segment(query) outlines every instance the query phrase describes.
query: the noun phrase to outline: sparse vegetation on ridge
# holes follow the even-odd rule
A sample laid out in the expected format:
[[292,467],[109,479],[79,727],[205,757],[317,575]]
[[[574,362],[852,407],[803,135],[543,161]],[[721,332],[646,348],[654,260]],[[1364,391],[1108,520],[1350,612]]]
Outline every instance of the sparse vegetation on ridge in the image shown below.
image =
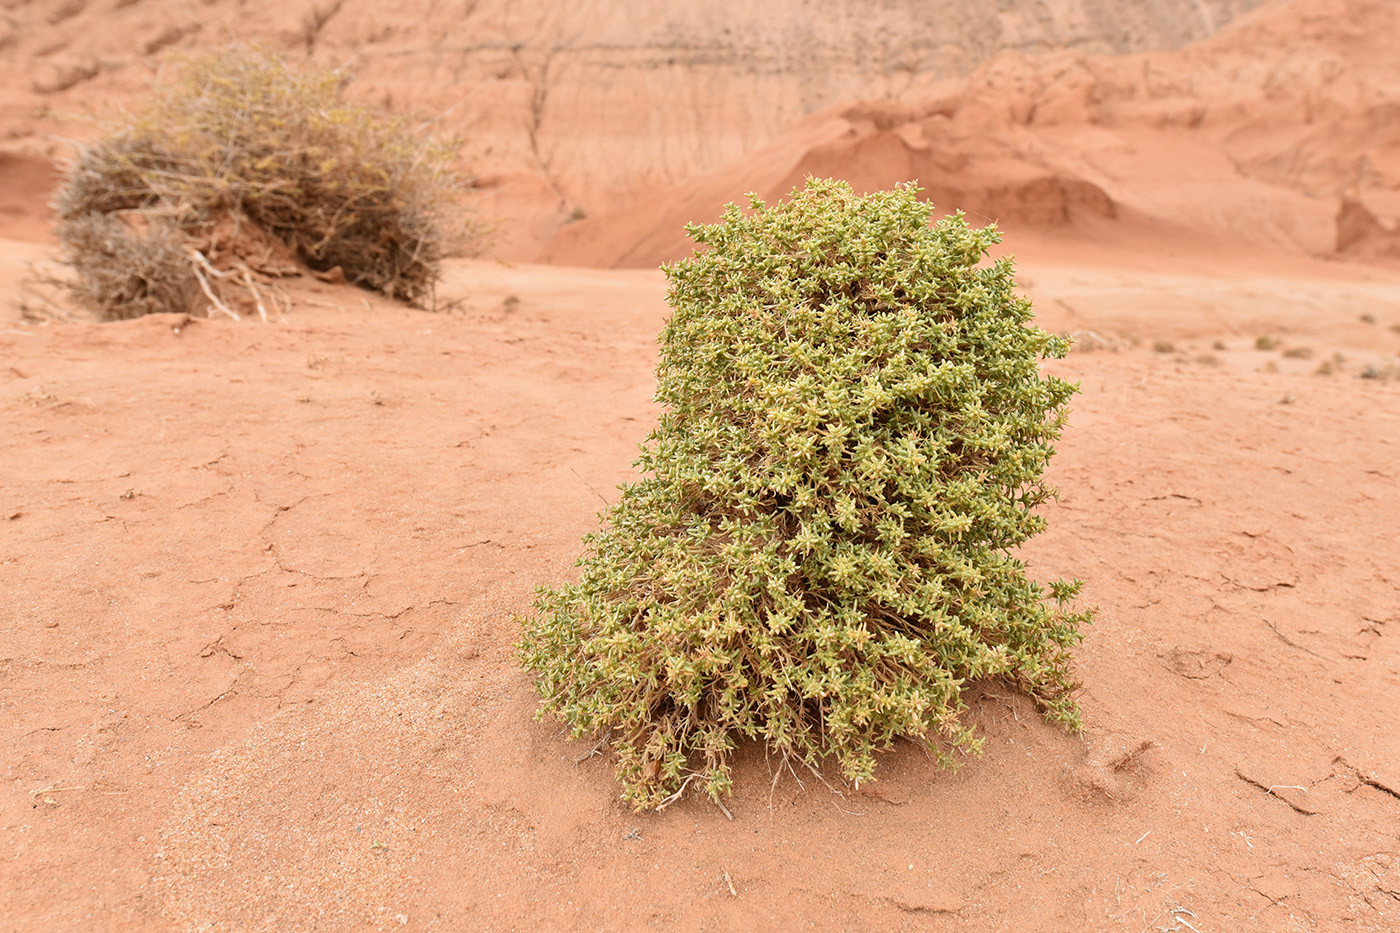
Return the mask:
[[1064,356],[1069,342],[1034,327],[1030,303],[1015,294],[1010,260],[983,263],[999,232],[971,229],[958,214],[934,224],[912,186],[859,198],[842,182],[812,180],[786,203],[730,206],[720,224],[687,228],[701,251],[667,268],[673,314],[662,332],[657,399],[666,407],[637,464],[644,477],[624,489],[601,531],[587,538],[579,581],[539,592],[519,645],[523,664],[537,674],[542,712],[563,718],[575,736],[610,734],[626,799],[640,809],[662,806],[696,780],[717,800],[731,789],[729,757],[739,737],[764,740],[772,751],[815,767],[831,756],[850,781],[871,780],[877,751],[899,736],[925,740],[943,764],[980,743],[960,717],[966,680],[1011,677],[1041,704],[1050,718],[1078,728],[1070,653],[1091,613],[1069,609],[1078,581],[1032,581],[1013,551],[1046,525],[1034,509],[1055,493],[1042,479],[1077,386],[1039,372],[1039,359]]
[[295,272],[298,262],[318,271],[341,270],[347,281],[404,301],[422,303],[430,298],[444,253],[471,242],[478,233],[458,207],[450,146],[415,135],[405,118],[380,114],[342,98],[348,75],[336,70],[294,69],[272,52],[241,45],[178,63],[178,79],[158,88],[150,104],[115,124],[101,141],[82,148],[57,199],[58,235],[75,276],[76,297],[107,319],[127,318],[158,311],[265,309],[276,301],[275,279]]

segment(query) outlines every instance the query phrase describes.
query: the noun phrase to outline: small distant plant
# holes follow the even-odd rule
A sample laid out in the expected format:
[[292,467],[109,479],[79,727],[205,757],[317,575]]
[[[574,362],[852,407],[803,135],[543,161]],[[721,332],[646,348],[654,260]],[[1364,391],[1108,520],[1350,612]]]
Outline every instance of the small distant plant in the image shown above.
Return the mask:
[[852,782],[872,780],[875,752],[900,735],[925,742],[943,764],[980,743],[961,718],[969,678],[1010,677],[1040,703],[1049,718],[1079,728],[1070,653],[1091,613],[1069,611],[1079,581],[1031,581],[1014,550],[1046,526],[1034,509],[1055,494],[1042,477],[1077,386],[1039,371],[1040,358],[1065,356],[1070,342],[1033,326],[1030,302],[1015,294],[1011,261],[983,262],[1000,233],[969,228],[960,214],[934,224],[914,185],[859,198],[842,182],[811,180],[787,202],[771,206],[754,197],[747,212],[731,204],[719,224],[687,228],[701,251],[666,268],[673,314],[662,331],[657,399],[666,407],[637,464],[644,478],[624,488],[602,531],[588,537],[578,582],[539,591],[519,648],[525,668],[537,674],[542,710],[565,720],[575,736],[610,734],[625,798],[641,810],[664,805],[695,781],[717,800],[732,789],[728,760],[738,738],[763,739],[771,750],[814,767],[830,756]]
[[178,63],[179,80],[159,88],[151,103],[112,127],[106,138],[82,148],[57,199],[58,237],[75,274],[74,291],[104,318],[126,318],[156,311],[189,311],[200,305],[232,313],[235,302],[266,312],[262,299],[274,293],[272,280],[295,271],[295,262],[323,272],[339,267],[347,281],[407,302],[421,303],[430,296],[445,252],[471,242],[477,231],[465,222],[452,229],[458,181],[450,167],[453,151],[444,144],[416,136],[404,117],[390,117],[342,99],[348,76],[336,70],[295,70],[270,51],[242,45]]

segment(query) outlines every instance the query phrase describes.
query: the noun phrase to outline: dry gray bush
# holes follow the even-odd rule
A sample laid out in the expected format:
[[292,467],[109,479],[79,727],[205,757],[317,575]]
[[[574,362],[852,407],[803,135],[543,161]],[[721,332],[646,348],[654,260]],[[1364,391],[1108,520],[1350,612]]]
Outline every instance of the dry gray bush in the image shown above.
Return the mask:
[[181,63],[179,80],[160,89],[148,105],[113,126],[103,140],[82,148],[57,199],[58,235],[75,276],[74,293],[106,319],[128,318],[155,311],[260,312],[286,303],[275,281],[302,264],[320,272],[340,268],[346,281],[413,304],[430,301],[444,254],[472,246],[482,232],[459,207],[460,180],[451,167],[454,151],[443,143],[415,135],[405,118],[384,116],[342,98],[348,76],[338,71],[294,70],[276,55],[256,47],[238,46]]

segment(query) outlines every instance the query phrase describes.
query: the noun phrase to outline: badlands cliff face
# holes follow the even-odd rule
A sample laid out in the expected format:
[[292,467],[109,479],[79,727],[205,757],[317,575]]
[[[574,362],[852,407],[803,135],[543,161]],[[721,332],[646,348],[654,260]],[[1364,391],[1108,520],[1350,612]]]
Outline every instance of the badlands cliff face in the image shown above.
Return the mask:
[[143,92],[170,52],[195,49],[241,38],[354,70],[358,94],[425,115],[462,139],[463,157],[485,182],[485,209],[507,219],[502,248],[526,255],[571,214],[605,212],[663,185],[673,185],[728,165],[769,144],[810,114],[853,99],[916,100],[941,80],[963,76],[998,53],[1072,49],[1085,54],[1171,49],[1211,35],[1259,0],[1142,0],[1113,4],[1083,0],[1015,0],[974,5],[950,0],[781,0],[762,3],[740,0],[685,4],[664,0],[554,0],[382,3],[367,0],[280,3],[159,0],[6,0],[0,35],[0,72],[9,91],[0,110],[0,129],[11,147],[48,152],[50,134],[82,138],[94,130],[71,115],[101,116]]
[[154,0],[7,0],[0,40],[0,72],[9,91],[0,104],[0,171],[10,192],[0,197],[0,223],[35,225],[47,193],[33,183],[66,148],[55,139],[91,137],[98,118],[143,95],[170,55],[243,38],[353,72],[353,94],[424,117],[424,124],[459,137],[463,163],[476,178],[475,205],[498,224],[497,256],[596,265],[648,265],[686,253],[683,224],[714,219],[723,203],[753,191],[780,198],[807,174],[843,176],[864,190],[917,178],[937,205],[1013,227],[1059,228],[1143,219],[1274,249],[1383,258],[1398,251],[1394,229],[1400,211],[1400,71],[1393,64],[1400,12],[1387,0],[1185,0],[1009,0],[987,5],[940,0],[717,2],[534,0],[394,4],[349,0],[290,3]]
[[686,251],[680,229],[687,218],[713,218],[722,204],[752,190],[769,199],[784,195],[807,174],[843,176],[865,191],[917,178],[936,204],[1012,228],[1098,228],[1098,235],[1122,241],[1124,224],[1148,225],[1206,238],[1289,252],[1380,259],[1400,257],[1400,73],[1392,52],[1400,32],[1400,6],[1369,0],[1297,0],[1266,5],[1234,21],[1212,37],[1178,50],[1110,56],[1061,51],[1030,55],[1002,52],[964,77],[922,84],[890,98],[838,105],[798,123],[757,153],[607,217],[562,230],[546,254],[557,261],[646,266]]

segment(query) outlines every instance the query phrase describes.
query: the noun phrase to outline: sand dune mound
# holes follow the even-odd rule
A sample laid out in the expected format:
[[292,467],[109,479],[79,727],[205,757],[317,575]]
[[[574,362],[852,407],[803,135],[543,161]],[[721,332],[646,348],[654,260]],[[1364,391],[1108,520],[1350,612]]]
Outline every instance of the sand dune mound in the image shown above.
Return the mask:
[[980,132],[989,117],[974,101],[968,105],[946,104],[923,111],[863,103],[846,108],[840,116],[852,124],[838,139],[807,151],[779,187],[797,187],[806,176],[845,176],[860,191],[881,190],[911,179],[919,179],[933,202],[949,210],[961,209],[976,217],[1043,226],[1063,225],[1082,213],[1111,218],[1117,214],[1113,200],[1094,183],[1047,166],[995,134]]
[[1088,217],[1113,218],[1118,214],[1114,200],[1092,180],[1050,164],[1016,145],[1010,133],[1010,111],[984,99],[962,98],[916,108],[885,102],[864,102],[836,107],[811,119],[784,139],[732,167],[712,173],[676,190],[657,192],[628,209],[565,227],[545,254],[546,260],[565,264],[646,267],[690,253],[683,227],[694,218],[716,218],[726,202],[738,200],[751,191],[770,201],[781,199],[811,176],[844,178],[861,194],[916,180],[924,190],[923,196],[943,211],[964,210],[974,221],[1056,228]]

